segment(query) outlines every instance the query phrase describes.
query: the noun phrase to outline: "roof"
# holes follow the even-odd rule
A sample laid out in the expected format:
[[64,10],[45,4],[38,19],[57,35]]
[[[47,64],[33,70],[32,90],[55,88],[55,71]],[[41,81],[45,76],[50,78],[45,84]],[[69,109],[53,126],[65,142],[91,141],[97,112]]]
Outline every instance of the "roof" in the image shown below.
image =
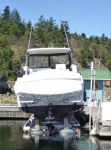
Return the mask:
[[67,53],[71,52],[70,48],[30,48],[32,49],[28,49],[27,52],[31,54],[53,54],[56,53],[54,54],[59,53]]
[[[111,80],[110,71],[109,70],[105,70],[99,69],[101,70],[95,70],[95,79],[98,80]],[[82,69],[78,71],[81,73],[81,74],[84,80],[91,79],[91,70],[89,69]],[[92,74],[93,74],[93,73],[92,72]]]

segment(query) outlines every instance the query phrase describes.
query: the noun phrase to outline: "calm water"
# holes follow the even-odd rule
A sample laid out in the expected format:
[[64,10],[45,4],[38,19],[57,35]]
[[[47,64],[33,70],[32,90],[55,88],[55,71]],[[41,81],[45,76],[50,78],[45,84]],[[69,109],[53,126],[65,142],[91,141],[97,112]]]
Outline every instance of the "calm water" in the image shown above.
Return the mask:
[[81,133],[81,136],[72,138],[67,140],[62,138],[58,135],[47,137],[49,136],[43,136],[27,135],[23,134],[23,132],[22,128],[25,122],[26,121],[4,121],[0,120],[0,150],[111,150],[111,139],[105,140],[99,140],[99,139],[95,137],[91,137],[87,134]]

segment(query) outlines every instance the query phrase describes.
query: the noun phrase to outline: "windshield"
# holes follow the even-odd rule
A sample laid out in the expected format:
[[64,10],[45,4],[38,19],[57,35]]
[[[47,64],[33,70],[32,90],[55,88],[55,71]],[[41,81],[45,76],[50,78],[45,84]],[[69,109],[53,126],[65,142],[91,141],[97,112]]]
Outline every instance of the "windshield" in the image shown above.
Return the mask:
[[55,54],[51,55],[38,55],[32,54],[34,55],[29,55],[28,60],[28,67],[31,68],[49,68],[47,67],[55,68],[55,65],[58,64],[66,64],[66,66],[70,66],[70,62],[71,64],[70,59],[70,58],[69,54],[57,54],[53,55]]

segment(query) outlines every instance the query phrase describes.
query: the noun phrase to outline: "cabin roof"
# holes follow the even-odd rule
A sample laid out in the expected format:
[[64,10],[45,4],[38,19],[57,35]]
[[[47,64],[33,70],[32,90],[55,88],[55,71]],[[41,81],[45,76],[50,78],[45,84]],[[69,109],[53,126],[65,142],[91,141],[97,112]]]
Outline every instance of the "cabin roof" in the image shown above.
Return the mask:
[[[110,70],[109,72],[109,70],[105,70],[99,69],[100,70],[95,70],[95,79],[98,80],[111,80]],[[82,76],[84,80],[90,80],[91,78],[91,70],[89,69],[83,69],[79,70],[79,71]]]
[[59,53],[67,53],[71,52],[70,48],[30,48],[32,49],[28,49],[27,52],[27,53],[34,54],[51,54],[56,53],[54,54]]

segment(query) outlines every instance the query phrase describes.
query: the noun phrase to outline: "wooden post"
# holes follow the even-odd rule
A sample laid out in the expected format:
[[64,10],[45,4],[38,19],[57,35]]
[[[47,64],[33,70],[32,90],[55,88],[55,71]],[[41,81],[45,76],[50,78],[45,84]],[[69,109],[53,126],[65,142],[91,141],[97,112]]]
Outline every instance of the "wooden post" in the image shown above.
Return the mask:
[[39,119],[36,118],[35,121],[35,128],[36,130],[40,130],[40,124]]
[[64,117],[64,128],[68,128],[69,124],[68,121],[68,117]]
[[37,144],[39,141],[39,136],[35,136],[35,143]]
[[79,140],[81,137],[81,130],[82,129],[78,128],[78,134]]

